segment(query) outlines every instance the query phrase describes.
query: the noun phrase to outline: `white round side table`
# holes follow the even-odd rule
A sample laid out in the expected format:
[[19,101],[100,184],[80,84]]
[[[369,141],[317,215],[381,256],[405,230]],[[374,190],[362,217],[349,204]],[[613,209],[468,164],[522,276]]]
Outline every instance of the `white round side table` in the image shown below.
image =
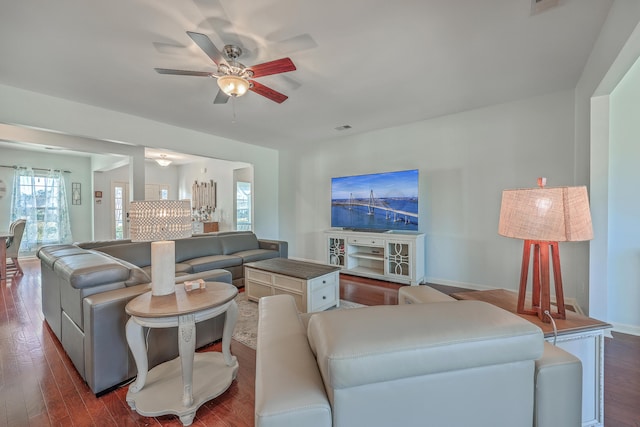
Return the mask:
[[[176,293],[168,295],[152,296],[150,291],[133,299],[126,305],[126,312],[131,316],[126,325],[126,335],[128,344],[134,357],[138,373],[136,380],[130,385],[126,398],[127,402],[132,409],[145,416],[157,416],[167,414],[177,415],[185,426],[191,425],[197,410],[201,405],[225,392],[236,377],[238,369],[237,358],[230,353],[230,344],[238,313],[237,305],[234,299],[238,292],[236,286],[219,282],[206,282],[206,288],[186,292],[183,284],[176,285]],[[148,370],[148,361],[143,327],[154,328],[178,327],[179,357]],[[222,352],[207,352],[195,353],[195,324],[225,313],[222,342]]]

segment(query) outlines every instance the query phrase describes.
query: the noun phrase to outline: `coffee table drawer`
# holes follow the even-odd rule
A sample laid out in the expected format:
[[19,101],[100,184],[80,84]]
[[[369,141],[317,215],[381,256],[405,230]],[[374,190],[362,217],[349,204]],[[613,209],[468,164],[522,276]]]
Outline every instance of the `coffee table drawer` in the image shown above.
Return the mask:
[[246,279],[259,282],[266,284],[271,285],[271,281],[272,275],[271,273],[258,270],[250,269],[245,269],[246,273]]
[[260,298],[264,296],[268,296],[273,295],[273,289],[270,285],[264,284],[250,280],[246,280],[245,285],[248,299],[256,301]]
[[309,280],[309,288],[317,288],[325,286],[332,286],[337,284],[339,280],[339,272],[327,274],[326,275]]
[[302,293],[305,286],[306,282],[307,281],[287,276],[277,275],[273,275],[273,285],[279,288],[287,289],[296,292]]
[[330,307],[336,306],[337,304],[336,287],[329,285],[312,290],[311,295],[311,306],[308,310],[308,312],[312,312],[324,310]]
[[366,237],[349,237],[348,239],[348,243],[351,244],[357,245],[376,246],[384,246],[384,242],[386,242],[382,239],[374,239]]

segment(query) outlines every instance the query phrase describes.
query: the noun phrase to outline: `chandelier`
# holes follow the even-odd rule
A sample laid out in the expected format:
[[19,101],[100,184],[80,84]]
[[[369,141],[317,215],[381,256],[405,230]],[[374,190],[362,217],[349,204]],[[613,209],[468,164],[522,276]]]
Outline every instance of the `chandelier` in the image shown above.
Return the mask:
[[160,158],[154,160],[160,165],[160,166],[165,167],[171,164],[172,162],[173,161],[166,158],[168,157],[164,154],[160,155]]

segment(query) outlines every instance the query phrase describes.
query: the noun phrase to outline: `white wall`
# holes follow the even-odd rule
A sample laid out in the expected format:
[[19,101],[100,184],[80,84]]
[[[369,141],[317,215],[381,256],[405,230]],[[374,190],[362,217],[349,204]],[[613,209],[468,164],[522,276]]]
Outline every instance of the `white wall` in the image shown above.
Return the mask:
[[[374,132],[340,138],[297,152],[282,153],[281,162],[281,230],[295,256],[318,260],[325,260],[323,230],[330,228],[330,178],[336,176],[408,169],[420,169],[420,200],[419,205],[420,231],[426,233],[426,265],[428,281],[476,287],[517,289],[523,241],[500,237],[497,232],[502,189],[535,186],[537,177],[546,176],[550,187],[588,183],[575,181],[574,142],[574,91],[566,91],[507,104],[490,107]],[[587,302],[588,258],[585,248],[589,243],[560,243],[565,296],[576,297],[582,306]]]
[[174,165],[173,164],[165,167],[160,166],[154,161],[145,161],[145,184],[168,185],[169,189],[168,200],[176,200],[180,199],[179,194],[179,176],[181,167]]
[[239,162],[230,162],[217,159],[206,159],[199,162],[196,162],[180,167],[179,190],[179,199],[191,199],[192,193],[192,186],[195,181],[202,182],[208,182],[212,179],[216,184],[216,209],[212,216],[214,221],[219,221],[219,231],[234,230],[234,211],[235,189],[233,177],[233,172],[235,168],[248,166],[247,164]]
[[257,235],[262,238],[279,238],[278,204],[273,202],[278,199],[278,175],[279,159],[277,151],[166,124],[134,116],[7,86],[0,85],[0,123],[9,123],[14,125],[48,129],[72,135],[80,135],[105,141],[118,141],[136,145],[167,149],[173,151],[250,164],[254,167],[254,206],[256,213],[254,228]]
[[640,123],[637,118],[640,107],[640,61],[636,63],[610,96],[610,139],[608,156],[609,160],[609,199],[608,238],[609,242],[608,263],[609,305],[611,309],[609,319],[614,323],[627,326],[635,325],[640,332],[640,311],[638,307],[640,300],[640,227],[640,193],[638,189],[640,181]]
[[616,154],[610,145],[610,137],[614,136],[613,124],[616,120],[617,133],[621,130],[620,126],[627,126],[614,117],[610,96],[640,55],[640,32],[638,25],[640,18],[640,1],[616,0],[613,5],[576,88],[576,145],[590,147],[590,197],[595,238],[590,242],[590,262],[589,315],[610,322],[617,330],[640,334],[640,319],[638,315],[637,300],[631,307],[628,301],[634,301],[628,290],[631,283],[636,284],[640,278],[637,274],[625,274],[615,270],[620,266],[619,259],[630,248],[618,246],[619,242],[616,230],[609,230],[613,221],[618,221],[620,213],[616,210],[622,208],[623,212],[628,208],[613,200],[613,184],[621,185],[616,177],[628,174],[638,166],[631,166],[631,170],[611,166],[610,155],[620,156],[623,151],[628,150],[628,155],[632,160],[638,152],[630,147],[615,146]]
[[[85,157],[52,152],[47,152],[16,150],[3,147],[0,151],[0,164],[10,166],[22,166],[36,168],[68,170],[72,173],[63,173],[68,201],[70,216],[72,237],[74,241],[90,240],[92,235],[91,206],[91,173],[89,157]],[[7,185],[7,195],[0,200],[0,229],[7,230],[10,222],[11,197],[14,169],[0,167],[0,178]],[[71,182],[79,182],[81,186],[81,205],[72,205],[71,198]]]

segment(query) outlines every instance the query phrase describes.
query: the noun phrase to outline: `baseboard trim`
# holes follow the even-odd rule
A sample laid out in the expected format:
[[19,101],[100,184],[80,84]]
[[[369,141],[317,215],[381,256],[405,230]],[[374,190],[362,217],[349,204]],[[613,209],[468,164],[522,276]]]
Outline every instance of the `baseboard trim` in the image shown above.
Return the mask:
[[619,323],[611,322],[612,326],[613,326],[612,331],[631,335],[640,336],[640,326],[624,324]]

